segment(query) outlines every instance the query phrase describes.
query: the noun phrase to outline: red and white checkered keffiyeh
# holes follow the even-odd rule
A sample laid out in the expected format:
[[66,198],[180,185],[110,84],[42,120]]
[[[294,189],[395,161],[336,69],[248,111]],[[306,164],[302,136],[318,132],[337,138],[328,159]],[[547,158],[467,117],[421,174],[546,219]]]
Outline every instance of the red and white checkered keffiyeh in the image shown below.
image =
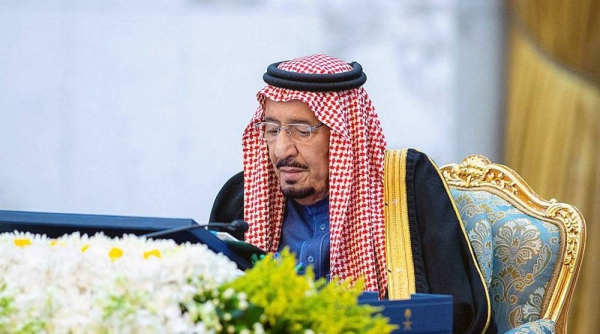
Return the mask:
[[[243,133],[244,199],[245,220],[251,225],[246,235],[247,241],[269,252],[277,251],[281,233],[285,199],[280,190],[279,184],[269,157],[266,143],[262,139],[253,124],[263,121],[266,98],[276,101],[299,100],[307,104],[318,119],[330,128],[329,159],[330,260],[331,276],[342,279],[363,277],[365,281],[365,290],[378,292],[383,295],[386,288],[385,255],[385,232],[383,198],[383,174],[385,142],[379,119],[364,87],[336,92],[311,92],[291,90],[268,85],[256,94],[260,105]],[[324,55],[313,55],[281,63],[277,68],[288,71],[311,74],[330,74],[350,71],[352,67],[339,59]]]

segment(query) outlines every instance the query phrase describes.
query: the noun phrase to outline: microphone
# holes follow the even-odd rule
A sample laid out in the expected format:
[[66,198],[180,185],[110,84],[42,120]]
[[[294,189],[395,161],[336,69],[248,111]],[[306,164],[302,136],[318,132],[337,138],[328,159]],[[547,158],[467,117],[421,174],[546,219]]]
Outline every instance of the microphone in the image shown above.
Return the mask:
[[236,219],[231,222],[227,223],[219,222],[211,222],[204,224],[199,224],[182,226],[141,235],[141,237],[152,238],[163,236],[183,231],[191,230],[197,228],[218,227],[221,229],[236,233],[245,233],[249,228],[249,224],[242,220]]
[[235,220],[234,220],[230,223],[226,223],[222,226],[216,225],[214,224],[224,224],[222,223],[208,223],[208,227],[212,227],[213,226],[218,227],[222,227],[227,230],[229,230],[233,232],[244,233],[249,230],[249,224],[243,220],[237,219]]

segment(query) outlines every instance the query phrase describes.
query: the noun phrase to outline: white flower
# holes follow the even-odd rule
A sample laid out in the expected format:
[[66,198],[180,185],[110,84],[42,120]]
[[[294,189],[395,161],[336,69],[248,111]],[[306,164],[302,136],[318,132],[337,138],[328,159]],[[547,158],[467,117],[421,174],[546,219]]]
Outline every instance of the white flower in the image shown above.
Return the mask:
[[247,309],[249,307],[249,303],[245,300],[240,300],[238,303],[238,308],[243,311]]
[[264,334],[265,332],[263,325],[260,323],[254,323],[253,325],[253,329],[255,334]]
[[227,300],[232,298],[235,294],[235,290],[232,288],[228,288],[222,293],[222,297]]
[[[199,244],[178,245],[170,240],[148,240],[131,235],[118,239],[112,239],[100,234],[90,237],[77,234],[65,236],[55,240],[28,233],[0,233],[0,270],[3,274],[0,278],[0,299],[5,300],[11,308],[1,309],[0,326],[4,328],[22,329],[26,325],[37,325],[39,330],[47,333],[88,332],[205,333],[208,324],[195,324],[193,314],[210,312],[211,303],[206,303],[195,313],[192,296],[200,290],[212,289],[239,276],[241,272],[225,256],[213,253],[206,246]],[[211,328],[219,328],[218,319],[213,309],[209,319],[214,323]],[[189,314],[181,312],[180,305],[187,305],[192,309]]]

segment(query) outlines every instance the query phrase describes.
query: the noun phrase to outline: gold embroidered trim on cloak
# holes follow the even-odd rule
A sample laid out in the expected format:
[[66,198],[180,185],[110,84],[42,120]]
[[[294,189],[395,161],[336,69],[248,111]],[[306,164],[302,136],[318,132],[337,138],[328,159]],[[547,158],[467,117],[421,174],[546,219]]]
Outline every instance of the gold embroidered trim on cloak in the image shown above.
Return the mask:
[[406,184],[406,160],[408,150],[386,150],[384,168],[384,191],[386,235],[386,255],[388,286],[388,296],[389,300],[408,299],[416,292],[415,283],[414,265],[410,237],[407,203]]

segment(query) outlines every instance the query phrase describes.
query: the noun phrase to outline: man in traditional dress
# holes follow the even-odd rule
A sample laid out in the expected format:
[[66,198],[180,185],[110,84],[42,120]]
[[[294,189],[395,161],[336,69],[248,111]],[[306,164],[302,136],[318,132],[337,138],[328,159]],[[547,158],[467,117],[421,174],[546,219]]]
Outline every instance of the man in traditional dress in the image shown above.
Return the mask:
[[383,132],[371,101],[363,87],[367,78],[360,65],[324,55],[313,55],[270,65],[263,78],[268,85],[257,93],[259,105],[243,135],[243,171],[228,181],[216,198],[210,221],[229,221],[242,218],[250,224],[245,240],[269,252],[277,252],[287,246],[303,264],[312,265],[316,277],[351,279],[364,278],[365,290],[379,292],[380,298],[406,296],[416,292],[454,295],[454,333],[477,333],[493,331],[489,298],[471,248],[446,186],[433,163],[424,154],[414,150],[387,151]]

